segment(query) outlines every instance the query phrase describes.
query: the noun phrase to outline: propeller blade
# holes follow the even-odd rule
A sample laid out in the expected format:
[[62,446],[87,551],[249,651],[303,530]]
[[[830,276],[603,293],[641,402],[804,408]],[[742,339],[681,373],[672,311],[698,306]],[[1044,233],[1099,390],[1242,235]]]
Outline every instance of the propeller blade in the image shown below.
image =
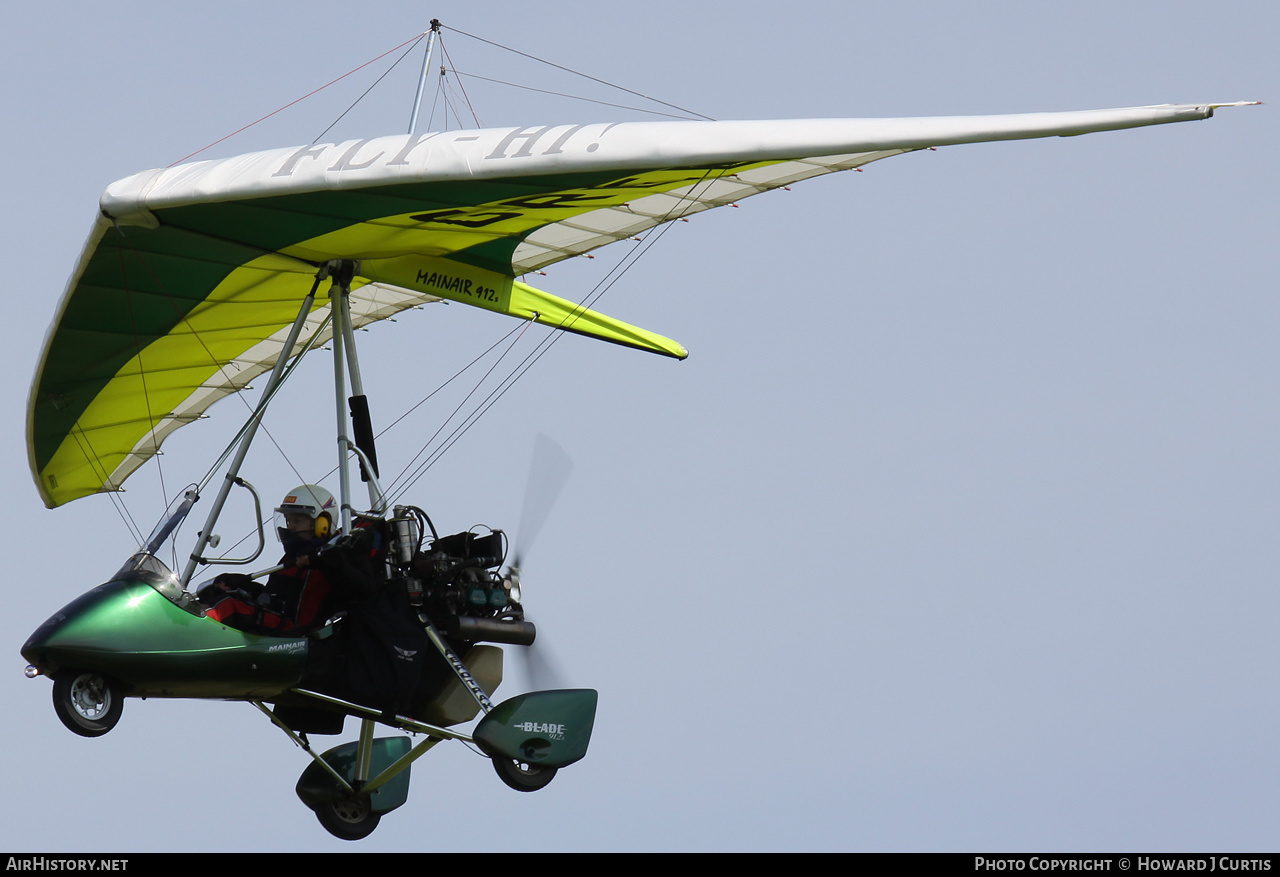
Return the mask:
[[568,687],[564,682],[565,678],[558,661],[556,661],[543,640],[543,633],[540,629],[538,637],[532,645],[515,650],[520,654],[525,677],[530,689],[537,691],[562,689]]
[[539,433],[536,438],[517,536],[517,543],[514,550],[512,566],[520,568],[527,553],[548,517],[551,510],[568,480],[573,467],[572,461],[564,450],[545,434]]
[[[536,437],[511,566],[518,578],[526,557],[569,478],[573,465],[567,453],[554,441],[540,432]],[[547,647],[545,629],[541,629],[533,645],[515,648],[529,690],[553,690],[565,688],[564,675],[560,670],[560,665]]]

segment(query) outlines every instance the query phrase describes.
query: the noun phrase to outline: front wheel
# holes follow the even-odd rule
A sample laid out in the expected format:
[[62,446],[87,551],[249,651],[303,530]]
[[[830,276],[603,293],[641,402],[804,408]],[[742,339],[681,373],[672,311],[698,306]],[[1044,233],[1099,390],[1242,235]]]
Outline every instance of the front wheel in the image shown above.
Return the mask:
[[331,834],[343,840],[359,840],[365,838],[377,828],[380,820],[380,814],[374,813],[367,798],[341,798],[332,803],[320,806],[315,811],[317,817],[322,826]]
[[492,761],[497,774],[505,784],[518,791],[529,792],[540,790],[550,783],[557,773],[558,768],[540,766],[519,760],[494,757]]
[[70,671],[59,674],[54,678],[53,697],[55,711],[62,722],[72,732],[85,737],[98,737],[107,733],[119,722],[123,707],[123,698],[117,686],[99,674],[87,672]]

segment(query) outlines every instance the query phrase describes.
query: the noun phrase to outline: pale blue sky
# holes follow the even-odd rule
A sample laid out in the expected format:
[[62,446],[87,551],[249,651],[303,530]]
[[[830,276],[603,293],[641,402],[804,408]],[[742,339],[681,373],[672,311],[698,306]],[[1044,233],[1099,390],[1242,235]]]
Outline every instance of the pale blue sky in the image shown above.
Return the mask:
[[[107,183],[176,160],[422,31],[430,18],[721,119],[993,113],[1278,98],[1276,7],[1256,2],[790,4],[654,3],[297,3],[198,6],[138,2],[78,7],[12,3],[0,100],[9,297],[4,486],[10,597],[0,630],[11,663],[0,679],[9,762],[0,849],[45,851],[219,850],[370,850],[1269,850],[1280,818],[1280,758],[1276,758],[1278,445],[1276,108],[1225,109],[1209,121],[1076,138],[947,148],[816,180],[683,222],[603,297],[600,309],[679,340],[692,352],[683,364],[567,337],[423,480],[413,500],[451,531],[480,522],[515,528],[533,436],[545,431],[573,456],[575,473],[528,563],[527,602],[575,683],[601,691],[592,752],[539,794],[517,795],[462,746],[442,746],[416,765],[409,802],[360,845],[330,839],[292,792],[307,759],[248,705],[129,700],[120,727],[96,741],[71,736],[53,716],[47,680],[24,680],[18,647],[45,617],[110,574],[134,546],[105,497],[45,511],[24,465],[23,406],[42,337]],[[375,419],[402,410],[510,328],[489,314],[441,306],[365,335]],[[486,126],[634,118],[605,108],[475,87],[470,97]],[[209,153],[209,157],[311,141],[355,96],[329,92]],[[331,467],[328,397],[293,401],[269,425],[309,473]],[[167,485],[200,476],[240,414],[230,401],[165,447]],[[416,61],[325,139],[398,133],[407,123]],[[449,33],[444,42],[458,69],[564,91],[562,76]],[[550,268],[542,287],[578,299],[622,253]],[[163,507],[153,466],[129,483],[128,507],[146,530]],[[263,452],[245,474],[272,495],[294,483],[276,455]],[[442,406],[379,448],[383,460],[412,455]]]

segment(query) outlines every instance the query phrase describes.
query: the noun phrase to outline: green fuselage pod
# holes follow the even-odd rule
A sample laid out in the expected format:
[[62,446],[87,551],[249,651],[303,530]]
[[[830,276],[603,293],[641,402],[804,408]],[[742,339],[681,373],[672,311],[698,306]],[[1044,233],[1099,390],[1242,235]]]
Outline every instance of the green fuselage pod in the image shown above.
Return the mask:
[[119,683],[127,696],[256,699],[272,697],[299,683],[309,651],[306,638],[265,637],[242,632],[183,608],[150,582],[145,574],[128,573],[97,587],[71,602],[37,629],[22,648],[22,657],[50,677],[66,670],[97,672]]
[[579,760],[585,756],[593,728],[598,696],[596,691],[591,689],[533,691],[514,697],[494,707],[480,722],[473,733],[474,742],[489,756],[515,759],[535,766],[560,768]]

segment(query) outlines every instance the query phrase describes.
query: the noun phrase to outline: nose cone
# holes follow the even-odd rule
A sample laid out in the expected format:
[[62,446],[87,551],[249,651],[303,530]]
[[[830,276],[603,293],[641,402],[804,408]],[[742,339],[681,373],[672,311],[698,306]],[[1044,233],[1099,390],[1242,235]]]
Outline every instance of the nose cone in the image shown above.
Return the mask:
[[304,670],[309,651],[306,638],[261,637],[229,628],[199,613],[178,588],[173,600],[147,580],[128,576],[97,587],[68,604],[37,629],[22,647],[23,657],[48,677],[70,670],[96,673],[113,680],[128,696],[267,698],[297,684]]
[[112,656],[138,651],[141,625],[154,598],[165,599],[145,583],[116,581],[98,586],[70,603],[48,619],[28,638],[21,651],[24,658],[47,676],[67,667],[101,671],[104,658],[109,662]]

